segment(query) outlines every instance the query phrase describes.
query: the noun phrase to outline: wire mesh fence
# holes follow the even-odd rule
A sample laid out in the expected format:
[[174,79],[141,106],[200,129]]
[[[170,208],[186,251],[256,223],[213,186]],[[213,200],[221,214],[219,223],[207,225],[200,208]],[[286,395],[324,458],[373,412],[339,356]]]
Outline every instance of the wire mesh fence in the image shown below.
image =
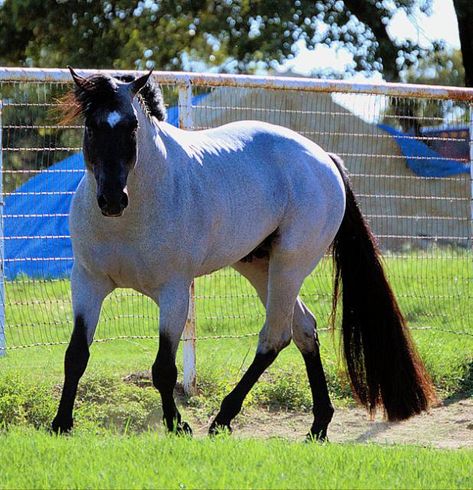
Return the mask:
[[[290,80],[281,88],[283,82],[267,80],[263,88],[248,83],[248,77],[235,77],[225,87],[226,77],[200,77],[172,80],[169,75],[157,74],[169,112],[169,123],[178,125],[183,102],[178,96],[178,86],[191,90],[186,109],[189,129],[200,130],[237,120],[262,120],[292,128],[343,158],[350,172],[355,192],[385,254],[389,277],[411,327],[472,336],[471,300],[473,295],[473,272],[470,162],[471,158],[471,105],[460,90],[449,96],[431,89],[395,92],[367,86],[364,90],[331,83],[330,90],[320,82],[306,82],[306,89],[291,88]],[[67,219],[70,200],[84,172],[81,150],[82,126],[76,125],[60,126],[60,98],[72,87],[64,73],[58,70],[53,76],[18,70],[0,75],[0,95],[3,105],[1,124],[3,165],[4,221],[5,335],[8,348],[68,342],[72,324],[69,279],[72,257]],[[251,286],[231,268],[195,280],[196,340],[256,336],[264,320],[264,310]],[[158,329],[158,309],[150,300],[130,290],[121,289],[113,293],[105,302],[96,336],[97,340],[120,338],[156,338]],[[332,273],[330,260],[326,258],[304,283],[301,295],[317,317],[321,328],[327,327],[331,307]]]
[[[469,152],[469,105],[461,101],[428,99],[334,92],[326,93],[232,87],[215,89],[193,106],[194,129],[203,129],[241,119],[262,120],[292,128],[329,150],[342,156],[349,171],[362,208],[385,254],[388,271],[404,312],[412,328],[428,328],[470,335],[472,286],[472,275]],[[200,287],[196,288],[198,311],[215,335],[224,328],[230,331],[237,324],[240,331],[257,330],[263,319],[264,311],[236,274],[228,271],[224,280],[217,274],[201,279]],[[330,261],[326,259],[305,282],[301,295],[314,312],[322,328],[327,325],[331,310],[332,272]],[[218,302],[220,314],[212,313]]]

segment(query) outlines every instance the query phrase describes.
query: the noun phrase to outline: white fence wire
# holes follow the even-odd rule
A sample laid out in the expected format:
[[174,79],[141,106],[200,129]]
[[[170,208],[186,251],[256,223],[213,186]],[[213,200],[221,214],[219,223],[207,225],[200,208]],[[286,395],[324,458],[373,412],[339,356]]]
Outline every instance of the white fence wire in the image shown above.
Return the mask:
[[[294,129],[345,160],[361,205],[385,253],[389,276],[411,327],[472,336],[472,204],[471,185],[473,90],[385,84],[357,84],[303,79],[170,73],[155,73],[169,110],[169,122],[195,131],[242,119],[264,120]],[[67,70],[0,69],[3,220],[0,259],[5,278],[0,284],[0,349],[66,343],[69,339],[72,321],[68,275],[72,262],[67,218],[69,201],[83,173],[80,125],[59,126],[59,98],[72,87]],[[188,371],[195,366],[194,340],[233,338],[257,335],[265,312],[252,288],[230,268],[196,280],[195,304],[184,334]],[[157,337],[158,321],[157,306],[131,290],[118,290],[105,301],[96,340]],[[331,263],[326,258],[305,283],[301,294],[325,328],[331,307]]]

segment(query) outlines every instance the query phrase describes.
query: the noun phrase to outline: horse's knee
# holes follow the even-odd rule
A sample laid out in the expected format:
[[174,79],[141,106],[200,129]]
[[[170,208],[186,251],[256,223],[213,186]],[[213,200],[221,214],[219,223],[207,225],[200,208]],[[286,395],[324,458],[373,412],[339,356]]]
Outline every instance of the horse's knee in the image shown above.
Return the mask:
[[276,355],[282,350],[289,345],[292,339],[292,333],[291,328],[284,329],[277,332],[271,331],[269,333],[266,323],[259,335],[258,352],[263,354],[268,353],[275,353]]
[[87,340],[87,333],[86,326],[82,317],[83,316],[78,315],[75,320],[75,325],[70,342],[65,354],[65,374],[66,378],[77,381],[81,378],[86,368],[90,356],[88,343]]
[[275,349],[277,353],[278,352],[279,352],[289,345],[292,339],[293,338],[292,333],[289,329],[288,332],[281,336],[277,349]]
[[315,419],[316,423],[320,425],[324,425],[328,426],[328,425],[332,420],[335,410],[330,400],[328,404],[322,404],[317,407],[313,407],[313,412]]
[[171,344],[165,336],[160,336],[160,344],[157,357],[152,367],[152,375],[153,385],[161,392],[168,392],[173,390],[177,380],[177,368],[175,364],[175,351],[172,347]]
[[318,350],[318,339],[317,334],[314,328],[310,330],[303,329],[293,325],[293,338],[294,342],[302,354],[314,352]]
[[171,391],[173,390],[177,380],[177,369],[174,363],[172,365],[168,364],[160,363],[157,360],[152,367],[152,376],[153,384],[158,391]]

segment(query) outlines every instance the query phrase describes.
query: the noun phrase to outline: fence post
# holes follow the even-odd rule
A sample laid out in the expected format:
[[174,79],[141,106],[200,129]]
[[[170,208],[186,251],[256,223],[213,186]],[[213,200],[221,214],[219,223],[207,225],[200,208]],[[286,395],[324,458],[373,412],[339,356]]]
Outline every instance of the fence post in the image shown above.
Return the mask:
[[0,357],[6,354],[5,323],[5,296],[4,273],[4,234],[3,211],[4,206],[3,185],[3,142],[2,138],[3,134],[3,102],[0,98]]
[[[188,315],[182,337],[183,343],[183,384],[185,395],[191,395],[195,393],[196,389],[196,352],[195,347],[196,327],[195,304],[195,289],[194,282],[191,283],[189,294],[189,308]],[[178,103],[179,127],[183,129],[192,129],[193,125],[192,116],[192,86],[188,79],[183,85],[179,85],[178,90]]]

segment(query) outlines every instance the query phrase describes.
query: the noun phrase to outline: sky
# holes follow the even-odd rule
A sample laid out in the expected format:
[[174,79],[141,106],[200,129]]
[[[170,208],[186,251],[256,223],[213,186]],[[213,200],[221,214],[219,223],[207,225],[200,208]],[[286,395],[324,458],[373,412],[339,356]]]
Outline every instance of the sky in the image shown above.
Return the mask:
[[[452,48],[460,48],[458,27],[452,0],[433,0],[433,13],[430,18],[419,12],[411,19],[407,18],[403,11],[399,11],[392,19],[388,28],[390,35],[400,39],[410,38],[427,45],[433,40],[443,39]],[[340,50],[336,52],[332,49],[324,45],[318,46],[313,52],[305,48],[304,44],[298,43],[299,52],[293,60],[286,62],[282,68],[283,71],[288,70],[304,75],[310,75],[313,71],[329,67],[344,73],[344,67],[351,62],[351,56],[348,52]],[[354,78],[367,78],[361,74],[356,74]],[[377,74],[372,78],[381,80],[381,75]]]

